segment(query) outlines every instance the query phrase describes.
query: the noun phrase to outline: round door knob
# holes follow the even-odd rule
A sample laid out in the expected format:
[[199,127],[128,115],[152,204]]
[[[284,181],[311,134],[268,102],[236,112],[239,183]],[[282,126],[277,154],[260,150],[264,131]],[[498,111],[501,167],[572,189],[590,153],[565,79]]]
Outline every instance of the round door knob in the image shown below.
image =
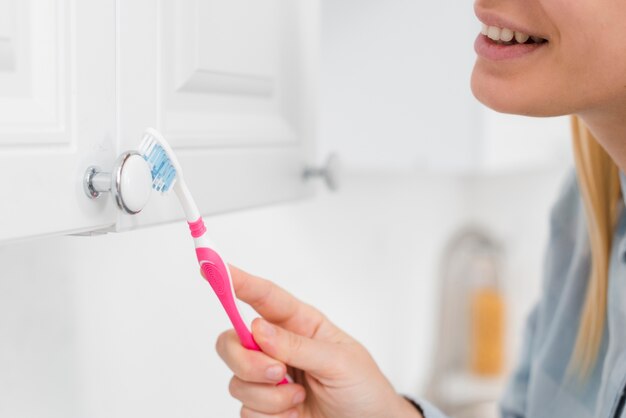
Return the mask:
[[338,190],[340,181],[339,181],[341,165],[340,160],[337,154],[331,153],[322,167],[309,167],[305,169],[304,176],[306,180],[313,178],[322,178],[325,182],[328,188],[332,191]]
[[114,165],[111,173],[103,172],[97,167],[93,166],[88,168],[84,178],[84,189],[88,197],[92,199],[97,199],[104,193],[111,192],[119,209],[128,214],[137,214],[147,205],[152,191],[152,177],[149,165],[137,151],[129,151],[120,155]]

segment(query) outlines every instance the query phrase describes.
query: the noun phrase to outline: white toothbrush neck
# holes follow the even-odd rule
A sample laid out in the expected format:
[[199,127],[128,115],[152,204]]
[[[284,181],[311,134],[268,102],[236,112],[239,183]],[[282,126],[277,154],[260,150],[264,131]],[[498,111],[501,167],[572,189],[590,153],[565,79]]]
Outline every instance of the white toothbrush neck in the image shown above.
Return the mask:
[[201,216],[198,208],[184,180],[181,176],[177,181],[174,186],[174,190],[177,196],[182,207],[188,222],[194,222],[198,220]]
[[208,238],[208,234],[204,233],[203,235],[197,238],[194,238],[194,242],[195,248],[209,248],[215,250],[213,251],[218,251],[212,241]]

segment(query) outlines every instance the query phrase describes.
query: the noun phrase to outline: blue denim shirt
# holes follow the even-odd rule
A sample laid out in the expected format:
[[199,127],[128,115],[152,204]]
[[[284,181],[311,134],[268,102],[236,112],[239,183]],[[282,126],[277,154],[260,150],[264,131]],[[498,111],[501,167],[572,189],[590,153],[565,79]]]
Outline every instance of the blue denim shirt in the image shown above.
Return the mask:
[[[603,339],[597,363],[587,384],[583,386],[571,383],[565,375],[576,337],[590,269],[590,249],[583,206],[574,172],[569,177],[551,213],[550,226],[550,237],[544,264],[542,296],[527,320],[522,356],[500,403],[502,418],[626,418],[626,409],[623,405],[626,382],[626,211],[622,210],[615,231],[610,260],[607,318]],[[427,402],[419,402],[426,418],[444,418],[444,414]],[[620,174],[622,195],[626,197],[626,176]]]

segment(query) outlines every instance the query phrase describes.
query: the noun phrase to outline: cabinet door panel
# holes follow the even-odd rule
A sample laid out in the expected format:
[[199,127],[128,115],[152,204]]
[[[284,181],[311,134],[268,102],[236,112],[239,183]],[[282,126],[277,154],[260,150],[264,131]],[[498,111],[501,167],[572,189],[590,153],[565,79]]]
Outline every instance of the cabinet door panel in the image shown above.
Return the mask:
[[95,203],[88,200],[82,190],[81,176],[89,165],[110,165],[114,157],[115,77],[114,65],[115,31],[115,8],[111,2],[86,3],[75,0],[0,0],[0,173],[3,178],[0,206],[0,241],[52,234],[87,231],[109,226],[115,222],[115,211],[107,199]]
[[[142,129],[152,125],[164,134],[177,153],[185,170],[185,175],[203,213],[207,214],[294,199],[310,194],[310,188],[303,181],[301,175],[311,156],[315,121],[314,75],[317,71],[317,2],[310,0],[162,0],[158,2],[141,1],[120,3],[120,80],[121,96],[119,118],[123,148],[136,148]],[[136,219],[120,215],[118,230],[180,218],[182,214],[176,205],[168,206],[167,200],[153,198],[150,207]],[[135,84],[136,73],[145,75]]]

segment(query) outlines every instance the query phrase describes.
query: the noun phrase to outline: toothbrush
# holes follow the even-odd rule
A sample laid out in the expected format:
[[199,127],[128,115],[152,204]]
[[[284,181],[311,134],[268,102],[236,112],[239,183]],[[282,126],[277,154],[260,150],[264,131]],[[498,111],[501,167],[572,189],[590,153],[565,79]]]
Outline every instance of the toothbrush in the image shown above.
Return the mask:
[[[232,285],[232,280],[229,269],[206,234],[206,228],[197,206],[185,182],[182,169],[173,151],[162,135],[156,129],[148,128],[145,133],[139,149],[140,153],[150,166],[153,180],[153,189],[162,193],[166,193],[173,188],[184,211],[195,245],[197,259],[204,277],[209,283],[218,297],[230,320],[243,346],[247,349],[257,351],[262,351],[256,342],[241,315],[238,308]],[[288,383],[287,379],[283,379],[278,385]]]

